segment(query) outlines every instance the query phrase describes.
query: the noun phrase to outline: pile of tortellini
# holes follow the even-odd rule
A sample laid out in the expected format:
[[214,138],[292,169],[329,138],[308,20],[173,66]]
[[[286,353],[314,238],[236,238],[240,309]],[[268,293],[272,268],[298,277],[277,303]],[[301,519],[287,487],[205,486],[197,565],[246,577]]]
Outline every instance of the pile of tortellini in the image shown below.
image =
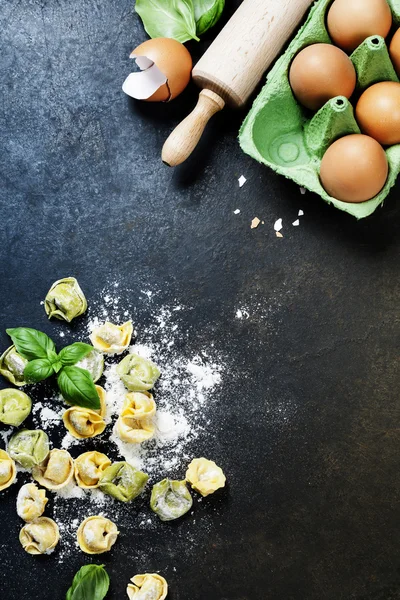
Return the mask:
[[[17,514],[26,522],[20,533],[20,541],[26,552],[34,555],[52,553],[60,538],[59,528],[53,520],[43,515],[48,501],[46,490],[55,492],[73,483],[86,490],[96,488],[122,502],[130,502],[143,492],[149,477],[125,461],[112,462],[108,456],[95,450],[85,452],[74,459],[66,449],[50,448],[48,436],[43,430],[19,429],[9,440],[7,450],[0,450],[0,492],[16,481],[16,462],[23,468],[30,470],[34,481],[21,486],[17,500]],[[132,353],[124,357],[116,367],[127,392],[114,429],[125,443],[139,444],[151,439],[155,432],[156,403],[151,392],[160,375],[158,367],[151,361]],[[193,500],[187,484],[204,497],[225,486],[224,472],[213,462],[202,457],[190,462],[183,480],[164,479],[154,485],[151,492],[150,507],[162,521],[170,521],[183,516],[192,508]],[[104,355],[119,355],[128,349],[133,335],[133,326],[131,320],[119,325],[106,322],[95,328],[89,337],[94,349],[76,364],[90,373],[94,383],[100,379],[104,369]],[[44,302],[47,315],[69,322],[86,311],[87,301],[76,279],[69,277],[56,281],[51,287]],[[100,410],[94,410],[78,406],[71,406],[64,412],[62,420],[69,433],[78,440],[93,438],[104,432],[106,425],[107,394],[101,386],[95,385],[100,401]],[[112,521],[102,515],[93,515],[85,519],[78,528],[77,538],[80,549],[87,554],[99,554],[110,550],[119,535],[117,527]],[[32,402],[28,395],[19,389],[8,388],[0,391],[0,422],[19,427],[31,412]],[[138,600],[162,600],[166,597],[168,588],[166,580],[157,574],[136,575],[127,587],[128,598]],[[25,385],[24,370],[28,361],[17,352],[15,346],[10,346],[0,358],[0,372],[9,382],[18,387]]]

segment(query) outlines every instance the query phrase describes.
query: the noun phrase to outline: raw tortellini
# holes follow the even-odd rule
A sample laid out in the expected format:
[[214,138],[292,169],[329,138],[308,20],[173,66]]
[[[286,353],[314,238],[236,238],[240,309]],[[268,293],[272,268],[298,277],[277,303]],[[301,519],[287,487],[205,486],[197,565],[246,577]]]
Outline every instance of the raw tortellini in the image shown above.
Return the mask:
[[201,458],[192,460],[186,473],[186,480],[191,484],[192,488],[199,492],[203,496],[207,496],[215,492],[216,490],[225,486],[226,478],[221,468],[217,466],[215,462],[204,458]]
[[19,426],[27,417],[31,411],[32,402],[28,395],[21,391],[13,388],[8,388],[0,391],[0,422],[10,425]]
[[14,460],[10,457],[8,453],[3,450],[0,450],[0,491],[4,490],[13,484],[16,478],[16,468]]
[[79,285],[78,281],[73,277],[67,277],[54,282],[46,296],[45,301],[45,311],[49,318],[53,317],[70,322],[75,318],[83,314],[87,308],[87,302],[82,290]]
[[82,551],[88,554],[99,554],[109,551],[115,542],[119,533],[119,532],[115,524],[110,520],[102,516],[91,516],[84,520],[79,527],[77,533],[77,537],[78,543]]
[[119,354],[126,350],[130,344],[133,332],[133,326],[131,321],[127,321],[127,322],[119,326],[109,322],[106,322],[102,325],[94,330],[90,336],[90,340],[95,348],[100,351],[107,354]]
[[88,371],[90,374],[94,382],[98,381],[103,373],[104,369],[104,358],[103,354],[94,348],[84,358],[77,362],[75,366],[79,367]]
[[31,522],[42,516],[48,501],[45,490],[40,489],[33,483],[27,483],[20,488],[17,498],[17,513],[20,518],[27,522]]
[[8,451],[11,457],[25,468],[30,468],[43,462],[49,453],[49,440],[47,434],[42,430],[31,430],[23,429],[14,434],[10,439],[8,445]]
[[100,489],[105,493],[110,495],[123,502],[129,502],[138,496],[143,490],[148,480],[148,475],[136,469],[128,463],[122,461],[113,463],[112,465],[106,468],[101,477],[99,485]]
[[134,354],[129,354],[117,365],[117,372],[125,386],[131,391],[146,391],[152,389],[160,375],[160,372],[157,366],[149,360]]
[[39,465],[34,467],[32,471],[33,478],[41,485],[51,490],[58,490],[68,485],[72,479],[74,474],[74,462],[68,451],[60,449],[52,449],[45,460]]
[[98,487],[102,475],[105,469],[111,465],[111,462],[105,454],[95,451],[90,451],[82,454],[75,459],[75,477],[79,486],[86,489]]
[[59,540],[59,529],[56,523],[52,519],[45,517],[40,517],[33,522],[27,524],[21,529],[19,537],[21,544],[26,552],[33,555],[46,554],[52,553]]
[[4,376],[10,383],[19,387],[24,385],[27,383],[24,378],[24,370],[29,361],[21,356],[17,351],[14,345],[12,345],[4,352],[0,358],[0,374]]
[[101,410],[94,410],[78,406],[73,406],[65,411],[62,418],[65,426],[71,435],[76,438],[79,439],[91,438],[101,434],[104,430],[106,426],[104,419],[106,411],[106,402],[105,404],[106,392],[101,386],[95,385],[96,389],[99,395]]
[[163,521],[168,521],[176,519],[184,515],[191,509],[193,502],[191,495],[186,486],[185,481],[176,481],[168,479],[164,479],[153,486],[150,503],[151,508],[159,517]]
[[165,600],[168,592],[168,585],[166,580],[158,574],[152,573],[154,574],[143,574],[134,576],[131,580],[132,583],[128,584],[127,589],[129,600]]
[[154,415],[156,411],[156,406],[152,395],[146,392],[128,393],[125,398],[121,413],[116,423],[116,431],[121,440],[130,443],[141,443],[153,437],[155,430],[155,425],[151,419]]

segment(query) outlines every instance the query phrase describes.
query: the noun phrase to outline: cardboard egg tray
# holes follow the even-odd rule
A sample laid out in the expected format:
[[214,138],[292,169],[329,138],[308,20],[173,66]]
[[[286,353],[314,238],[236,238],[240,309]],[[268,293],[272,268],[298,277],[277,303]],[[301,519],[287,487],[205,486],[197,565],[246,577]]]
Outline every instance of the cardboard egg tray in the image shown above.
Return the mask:
[[[327,202],[359,219],[369,216],[384,202],[400,171],[400,144],[385,149],[389,165],[388,179],[382,191],[373,199],[357,204],[342,202],[328,195],[320,183],[319,174],[321,159],[328,147],[337,139],[347,134],[361,133],[354,116],[353,103],[369,85],[383,81],[399,81],[389,56],[387,45],[381,36],[368,37],[350,56],[357,72],[357,88],[350,101],[341,96],[329,101],[314,115],[301,106],[294,97],[288,79],[289,68],[294,57],[305,47],[317,43],[332,43],[326,28],[326,14],[333,0],[318,0],[311,9],[307,21],[290,44],[286,52],[277,62],[268,75],[266,83],[253,105],[240,130],[239,138],[242,149],[252,157],[309,190],[318,194]],[[394,28],[400,26],[400,0],[388,0],[393,16]]]

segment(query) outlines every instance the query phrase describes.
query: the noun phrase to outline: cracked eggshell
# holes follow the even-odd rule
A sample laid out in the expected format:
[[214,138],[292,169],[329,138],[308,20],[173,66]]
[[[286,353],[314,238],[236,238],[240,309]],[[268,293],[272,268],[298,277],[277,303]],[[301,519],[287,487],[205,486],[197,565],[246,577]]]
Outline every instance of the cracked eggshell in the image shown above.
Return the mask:
[[140,99],[151,102],[167,102],[177,97],[186,87],[190,80],[192,68],[192,57],[184,45],[177,41],[169,38],[155,38],[146,41],[133,50],[130,56],[135,59],[141,71],[136,73],[131,73],[123,84],[123,91],[133,98]]

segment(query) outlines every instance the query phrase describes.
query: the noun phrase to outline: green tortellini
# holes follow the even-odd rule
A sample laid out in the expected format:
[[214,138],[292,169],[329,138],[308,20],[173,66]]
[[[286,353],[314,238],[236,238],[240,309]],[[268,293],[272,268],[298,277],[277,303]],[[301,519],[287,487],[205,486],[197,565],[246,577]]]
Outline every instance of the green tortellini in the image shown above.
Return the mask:
[[9,382],[19,387],[24,385],[27,383],[24,378],[24,370],[29,361],[21,356],[17,351],[14,345],[12,345],[0,356],[0,374],[4,376]]
[[152,389],[160,375],[160,372],[157,366],[152,362],[135,354],[129,354],[117,365],[117,372],[125,386],[131,391],[146,391]]
[[104,358],[103,354],[94,348],[84,358],[77,362],[75,366],[79,367],[88,371],[90,374],[94,382],[98,381],[102,375],[104,370]]
[[25,468],[30,468],[43,462],[47,457],[49,453],[49,440],[47,434],[42,430],[30,430],[24,429],[14,434],[10,439],[8,445],[8,451],[11,457]]
[[55,317],[60,320],[64,320],[70,323],[74,318],[83,314],[87,308],[87,302],[82,290],[79,285],[78,281],[73,277],[67,277],[54,282],[46,296],[44,304],[46,313],[49,318]]
[[153,486],[150,503],[151,508],[159,517],[163,521],[168,521],[176,519],[184,515],[191,509],[193,502],[191,495],[186,485],[185,481],[176,481],[168,479],[164,479]]
[[128,463],[123,462],[116,462],[104,470],[100,480],[99,487],[103,492],[123,502],[129,502],[141,494],[148,480],[148,475],[136,469]]
[[8,388],[6,389],[0,390],[0,422],[8,425],[19,426],[27,417],[31,411],[32,402],[28,395],[21,391],[13,388]]

